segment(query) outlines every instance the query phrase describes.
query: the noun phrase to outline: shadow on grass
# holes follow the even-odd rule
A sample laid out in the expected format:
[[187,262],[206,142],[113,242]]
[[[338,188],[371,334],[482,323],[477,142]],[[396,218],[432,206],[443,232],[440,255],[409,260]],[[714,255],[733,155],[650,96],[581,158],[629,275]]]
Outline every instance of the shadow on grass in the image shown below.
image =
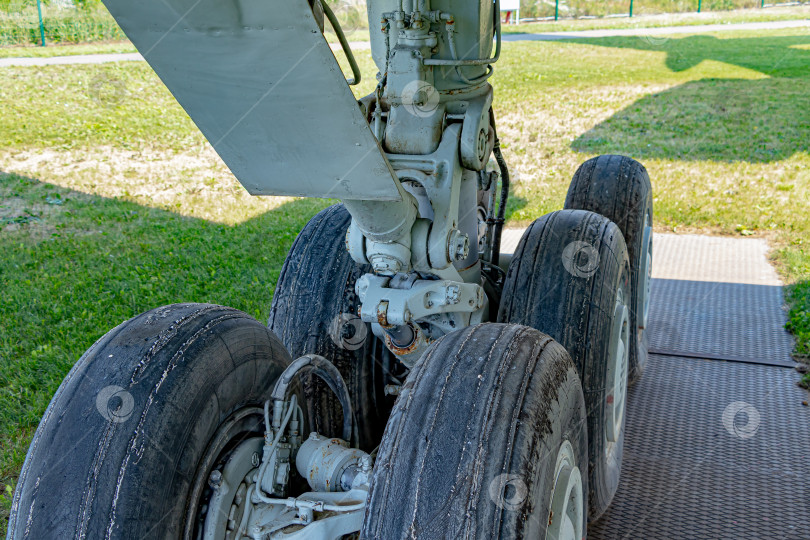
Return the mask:
[[517,218],[519,219],[518,213],[529,204],[526,198],[511,194],[510,195],[507,202],[506,215],[506,220],[508,221]]
[[187,217],[127,201],[84,194],[21,176],[0,173],[0,253],[0,321],[0,438],[5,439],[0,457],[0,477],[9,474],[9,466],[6,443],[19,429],[35,426],[65,374],[91,344],[117,324],[153,307],[178,302],[206,302],[227,305],[243,310],[262,321],[266,320],[275,286],[283,261],[294,239],[309,218],[330,202],[318,200],[293,200],[239,225],[230,226]]
[[574,150],[589,153],[625,153],[640,159],[644,157],[689,160],[768,162],[783,160],[798,152],[810,152],[810,49],[810,35],[751,38],[721,39],[710,36],[692,36],[679,39],[666,39],[647,37],[630,37],[569,40],[578,43],[609,47],[666,52],[665,65],[674,72],[684,71],[706,60],[715,60],[756,71],[769,77],[758,79],[706,79],[689,82],[662,92],[644,97],[577,138],[571,145]]
[[666,53],[665,65],[674,72],[680,72],[693,67],[705,60],[713,60],[749,69],[773,77],[801,78],[810,76],[810,48],[805,47],[810,44],[810,35],[776,36],[741,38],[719,38],[709,35],[694,35],[681,38],[668,38],[660,36],[633,36],[598,38],[578,38],[565,41],[570,42],[608,47],[662,52]]

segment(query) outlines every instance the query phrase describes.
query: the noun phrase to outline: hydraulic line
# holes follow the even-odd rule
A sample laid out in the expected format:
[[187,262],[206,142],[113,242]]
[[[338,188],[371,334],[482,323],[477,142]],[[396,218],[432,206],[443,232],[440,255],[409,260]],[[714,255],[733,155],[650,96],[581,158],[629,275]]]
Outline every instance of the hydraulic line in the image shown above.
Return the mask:
[[498,267],[500,252],[501,238],[509,192],[509,174],[506,162],[502,155],[498,136],[495,123],[494,112],[490,108],[490,122],[493,129],[494,137],[493,153],[500,169],[502,186],[497,217],[494,221],[492,252],[492,264]]
[[295,360],[289,365],[278,379],[271,395],[271,399],[278,400],[284,400],[290,384],[295,377],[310,372],[323,380],[336,395],[341,405],[343,413],[343,439],[351,443],[354,430],[353,414],[350,395],[345,383],[340,373],[334,365],[324,357],[314,354],[307,354]]
[[496,48],[493,58],[465,60],[455,58],[450,60],[436,59],[424,59],[422,64],[432,66],[477,66],[495,63],[499,59],[501,51],[501,35],[500,12],[500,2],[497,0],[495,2],[494,13]]
[[321,0],[321,4],[323,8],[324,13],[330,22],[337,36],[341,46],[346,56],[351,68],[353,75],[353,79],[347,79],[348,85],[357,85],[361,80],[361,73],[352,51],[337,18],[325,0]]
[[[286,427],[292,415],[295,411],[297,398],[294,394],[290,400],[290,404],[286,413],[270,446],[266,448],[266,456],[269,456],[277,446],[286,429]],[[261,484],[270,461],[269,459],[264,459],[258,471],[258,480],[256,484],[256,494],[260,500],[267,503],[270,499],[263,491]],[[266,433],[271,433],[269,419],[269,405],[271,400],[267,400],[264,405]]]

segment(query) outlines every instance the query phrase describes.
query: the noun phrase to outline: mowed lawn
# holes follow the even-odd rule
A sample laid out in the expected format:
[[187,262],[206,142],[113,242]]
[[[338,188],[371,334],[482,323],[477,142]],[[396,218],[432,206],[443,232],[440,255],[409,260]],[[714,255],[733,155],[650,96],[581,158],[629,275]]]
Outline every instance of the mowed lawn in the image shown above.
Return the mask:
[[[184,301],[225,303],[265,320],[285,253],[308,218],[331,201],[248,197],[150,69],[141,62],[115,64],[0,69],[0,376],[0,478],[3,516],[7,516],[11,494],[31,436],[45,407],[67,371],[93,342],[119,322],[158,305]],[[773,244],[775,262],[792,287],[794,331],[803,336],[796,351],[807,355],[810,332],[810,212],[810,32],[804,29],[675,36],[671,39],[630,37],[550,42],[506,43],[494,77],[498,130],[516,183],[509,206],[509,225],[525,225],[542,214],[561,207],[571,177],[579,163],[600,153],[623,153],[641,160],[650,172],[655,192],[656,230],[765,237]],[[365,80],[357,93],[368,93],[374,86],[374,72],[368,51],[358,53]]]

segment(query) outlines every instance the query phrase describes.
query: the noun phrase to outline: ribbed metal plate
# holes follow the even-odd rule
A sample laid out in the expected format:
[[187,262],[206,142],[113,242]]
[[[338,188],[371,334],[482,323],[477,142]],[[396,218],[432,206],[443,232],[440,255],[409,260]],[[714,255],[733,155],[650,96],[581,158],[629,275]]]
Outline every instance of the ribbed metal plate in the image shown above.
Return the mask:
[[717,356],[730,359],[790,367],[795,364],[790,357],[794,341],[784,327],[786,315],[782,308],[784,302],[781,286],[675,280],[671,279],[654,279],[652,285],[649,330],[651,351]]
[[623,465],[619,489],[611,506],[599,522],[589,527],[588,537],[592,539],[751,538],[810,539],[807,518],[810,513],[810,462],[806,457],[810,444],[810,407],[801,405],[808,395],[795,384],[799,376],[795,371],[776,367],[660,356],[651,356],[647,371],[629,394]]
[[[794,340],[784,328],[786,321],[781,282],[767,258],[768,246],[765,240],[689,235],[655,234],[653,276],[649,322],[650,350],[659,353],[732,360],[789,367],[795,366],[791,356]],[[506,229],[502,238],[502,252],[509,253],[514,251],[524,231],[519,229]]]
[[[810,461],[805,457],[810,446],[810,408],[802,405],[808,394],[795,385],[799,376],[795,370],[772,366],[791,366],[792,337],[784,330],[785,317],[781,283],[767,260],[767,244],[761,240],[655,234],[650,326],[650,349],[666,350],[682,355],[712,355],[714,360],[652,354],[642,379],[629,391],[623,467],[619,489],[608,512],[588,530],[589,539],[754,538],[809,539],[807,517],[810,513]],[[523,230],[507,230],[503,238],[504,253],[514,252]],[[715,361],[719,358],[731,358],[738,362]]]
[[654,278],[760,285],[781,285],[780,279],[768,260],[769,247],[765,239],[751,238],[740,238],[694,235],[680,235],[655,233],[654,238],[654,250],[653,273]]
[[654,241],[653,283],[650,310],[650,349],[654,351],[698,356],[703,355],[771,365],[794,366],[791,356],[794,341],[784,328],[786,320],[781,282],[767,258],[769,248],[765,240],[689,235],[655,234]]
[[502,231],[501,242],[501,253],[506,254],[514,253],[521,238],[526,229],[505,229]]

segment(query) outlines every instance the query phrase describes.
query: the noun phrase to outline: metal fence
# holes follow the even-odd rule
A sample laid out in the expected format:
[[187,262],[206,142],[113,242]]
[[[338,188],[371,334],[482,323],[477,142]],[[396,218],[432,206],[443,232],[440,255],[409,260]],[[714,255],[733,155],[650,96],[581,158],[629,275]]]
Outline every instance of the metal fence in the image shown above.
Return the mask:
[[[0,46],[21,45],[41,45],[61,43],[79,43],[122,40],[127,38],[99,0],[0,0]],[[771,7],[763,0],[520,0],[520,19],[543,20],[609,17],[691,12],[724,11],[736,9]],[[363,0],[327,0],[336,12],[345,15],[347,25],[353,28],[366,25]],[[783,5],[810,4],[810,0],[806,1]]]
[[806,1],[775,4],[764,0],[599,0],[520,0],[520,19],[549,20],[580,18],[590,18],[669,14],[682,13],[697,13],[715,11],[729,11],[739,9],[764,8],[778,6],[796,6],[810,3]]
[[121,40],[127,39],[125,35],[105,8],[98,1],[47,0],[0,0],[0,46],[17,45],[42,45],[56,43],[76,43]]

